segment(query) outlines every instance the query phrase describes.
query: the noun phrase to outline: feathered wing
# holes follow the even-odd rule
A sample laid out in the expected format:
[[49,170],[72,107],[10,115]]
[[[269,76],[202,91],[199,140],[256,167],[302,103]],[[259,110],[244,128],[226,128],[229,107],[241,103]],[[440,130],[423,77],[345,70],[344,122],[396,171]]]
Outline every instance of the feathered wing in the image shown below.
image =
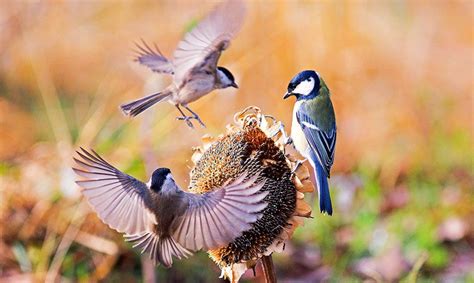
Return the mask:
[[155,265],[162,264],[167,268],[171,267],[173,261],[172,256],[173,256],[179,259],[186,258],[192,255],[192,252],[183,247],[178,243],[171,237],[161,237],[151,231],[149,231],[134,235],[124,235],[126,241],[132,242],[134,248],[139,248],[142,254],[147,253]]
[[170,236],[159,236],[154,228],[157,223],[155,216],[148,208],[150,197],[146,184],[118,170],[103,159],[94,151],[88,152],[82,148],[77,153],[79,157],[74,159],[79,168],[73,168],[76,174],[86,179],[75,182],[83,188],[82,192],[101,220],[112,228],[125,234],[126,240],[133,242],[134,246],[149,254],[155,264],[161,263],[166,267],[170,267],[172,263],[172,256],[179,258],[188,257],[192,251],[215,248],[229,243],[251,227],[250,225],[261,218],[263,209],[268,205],[263,201],[268,193],[260,191],[264,184],[256,182],[258,175],[245,181],[245,175],[215,191],[200,195],[180,191],[187,208],[172,224],[172,232]]
[[231,40],[241,27],[244,19],[246,9],[244,3],[240,0],[229,0],[220,4],[205,18],[193,29],[185,35],[184,39],[178,44],[173,56],[173,62],[175,69],[175,82],[181,82],[188,73],[193,71],[207,69],[206,66],[211,69],[215,69],[219,58],[223,50],[227,49]]
[[150,229],[151,224],[156,224],[156,219],[154,215],[147,207],[147,202],[149,198],[149,193],[146,184],[118,170],[103,159],[94,151],[89,152],[81,148],[81,151],[76,151],[80,158],[74,158],[77,166],[82,169],[73,168],[74,172],[85,179],[76,182],[82,189],[82,193],[86,198],[89,203],[96,212],[101,220],[112,228],[122,233],[133,234],[141,233]]
[[174,69],[173,65],[161,52],[156,44],[153,45],[154,49],[147,44],[143,39],[141,44],[136,43],[138,56],[135,60],[151,69],[153,71],[159,73],[174,74]]
[[[134,235],[125,235],[126,240],[132,242],[134,247],[141,249],[142,253],[147,253],[156,265],[160,263],[169,268],[173,262],[173,256],[179,259],[186,258],[199,249],[210,249],[225,245],[232,241],[244,231],[249,229],[251,224],[258,220],[261,216],[261,211],[268,205],[262,201],[269,192],[259,192],[264,183],[255,184],[257,176],[243,183],[244,175],[229,185],[225,185],[222,189],[201,195],[180,191],[182,201],[186,203],[185,211],[174,221],[171,227],[172,234],[159,236],[153,230]],[[180,212],[177,206],[175,212]]]
[[330,169],[333,164],[334,160],[335,147],[336,141],[336,127],[334,123],[330,128],[329,131],[325,131],[319,127],[317,123],[312,119],[304,106],[303,106],[297,111],[296,116],[301,127],[310,146],[312,151],[323,168],[327,178],[330,176]]
[[334,156],[336,139],[336,127],[334,121],[330,124],[319,124],[311,118],[309,110],[310,111],[315,109],[311,109],[308,110],[303,103],[295,115],[300,125],[308,143],[311,149],[310,155],[311,163],[314,168],[316,176],[315,176],[318,189],[320,210],[322,212],[326,212],[330,215],[332,215],[332,207],[329,189],[328,180],[330,176],[330,170],[334,160]]
[[210,249],[223,246],[231,242],[245,231],[251,228],[251,224],[261,218],[262,214],[262,210],[266,208],[267,204],[263,201],[268,193],[260,191],[264,184],[262,183],[255,183],[258,176],[255,176],[244,182],[245,175],[238,178],[232,183],[214,191],[200,195],[190,193],[186,193],[189,203],[187,210],[176,222],[176,226],[174,227],[172,237],[185,248],[194,251],[202,249]]

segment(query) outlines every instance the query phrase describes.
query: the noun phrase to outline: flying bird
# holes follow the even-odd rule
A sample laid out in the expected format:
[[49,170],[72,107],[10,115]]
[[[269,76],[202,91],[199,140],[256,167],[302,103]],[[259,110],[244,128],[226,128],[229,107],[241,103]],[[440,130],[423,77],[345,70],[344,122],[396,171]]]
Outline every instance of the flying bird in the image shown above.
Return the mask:
[[264,200],[268,192],[260,191],[265,182],[256,182],[259,175],[247,176],[245,173],[210,192],[199,194],[190,193],[182,190],[176,183],[169,168],[159,168],[154,171],[148,183],[142,182],[118,170],[92,150],[89,152],[82,148],[77,152],[78,157],[74,159],[78,168],[73,168],[74,172],[84,179],[75,182],[82,188],[82,193],[103,222],[120,233],[124,233],[126,241],[130,241],[144,253],[148,253],[155,264],[162,264],[166,267],[171,267],[173,261],[172,256],[180,259],[190,256],[194,250],[218,248],[228,244],[251,228],[253,224],[262,217],[262,212],[268,204]]
[[336,123],[334,110],[330,97],[330,92],[324,81],[318,73],[312,70],[305,70],[296,75],[289,83],[284,99],[294,95],[297,99],[294,106],[291,133],[291,139],[297,151],[307,159],[315,170],[315,175],[319,196],[320,211],[332,215],[332,206],[328,183],[331,167],[334,161],[334,157],[336,140]]
[[[136,116],[158,102],[168,101],[176,107],[181,115],[176,119],[185,121],[189,127],[193,127],[191,120],[197,120],[204,128],[205,125],[197,114],[189,108],[188,104],[198,99],[216,89],[222,89],[230,87],[238,88],[233,75],[227,68],[217,65],[222,52],[228,48],[232,39],[241,27],[244,19],[246,9],[244,3],[239,0],[228,0],[220,4],[179,42],[172,59],[166,58],[155,44],[153,48],[143,41],[141,46],[137,44],[139,54],[136,59],[139,63],[148,67],[154,72],[173,75],[173,83],[161,91],[122,105],[121,108],[125,115]],[[185,114],[181,106],[187,110],[190,115]]]

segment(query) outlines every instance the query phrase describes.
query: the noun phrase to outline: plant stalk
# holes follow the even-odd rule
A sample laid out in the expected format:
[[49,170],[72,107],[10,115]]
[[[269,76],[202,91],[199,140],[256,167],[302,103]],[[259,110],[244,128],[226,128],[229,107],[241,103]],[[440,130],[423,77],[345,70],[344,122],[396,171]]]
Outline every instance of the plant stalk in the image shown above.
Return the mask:
[[277,282],[275,270],[273,263],[272,256],[270,255],[268,256],[263,256],[262,259],[262,267],[266,283],[275,283]]

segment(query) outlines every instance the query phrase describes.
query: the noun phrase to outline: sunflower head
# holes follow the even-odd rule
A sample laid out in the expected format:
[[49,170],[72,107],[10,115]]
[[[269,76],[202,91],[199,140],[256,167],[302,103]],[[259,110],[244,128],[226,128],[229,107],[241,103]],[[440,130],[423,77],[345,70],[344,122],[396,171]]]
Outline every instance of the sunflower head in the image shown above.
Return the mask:
[[203,145],[196,148],[192,159],[195,165],[190,174],[190,184],[189,191],[197,193],[204,193],[221,186],[230,179],[234,179],[246,172],[249,177],[259,174],[258,181],[266,181],[262,189],[269,192],[264,200],[268,205],[263,212],[263,217],[253,224],[251,229],[246,231],[227,246],[208,251],[211,258],[218,264],[222,271],[222,276],[235,283],[247,269],[254,266],[261,256],[282,251],[286,240],[290,238],[297,227],[303,223],[301,217],[310,217],[312,208],[304,201],[304,192],[313,192],[314,188],[309,178],[309,171],[302,165],[293,173],[297,158],[284,152],[285,146],[284,142],[286,135],[282,123],[270,116],[262,114],[258,107],[250,107],[236,114],[234,118],[234,124],[227,126],[227,132],[216,138],[212,138],[208,136],[203,137]]

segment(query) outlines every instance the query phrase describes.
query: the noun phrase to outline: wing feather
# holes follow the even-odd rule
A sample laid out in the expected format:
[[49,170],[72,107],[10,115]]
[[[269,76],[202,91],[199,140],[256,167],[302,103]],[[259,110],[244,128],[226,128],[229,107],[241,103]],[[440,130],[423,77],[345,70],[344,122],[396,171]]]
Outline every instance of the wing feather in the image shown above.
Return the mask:
[[[210,243],[214,243],[219,242],[219,240],[222,236],[226,237],[220,233],[219,226],[216,221],[216,217],[214,209],[210,206],[208,202],[204,202],[203,206],[205,206],[208,217],[206,218],[207,222],[207,232],[209,236],[211,239]],[[212,236],[215,235],[217,236]],[[220,243],[223,244],[225,243]]]
[[148,230],[151,224],[156,224],[156,219],[153,213],[148,209],[147,205],[149,194],[146,184],[118,170],[98,155],[95,151],[89,152],[82,148],[81,151],[77,151],[79,158],[74,158],[76,165],[82,168],[73,168],[74,172],[79,176],[87,179],[75,181],[82,189],[82,193],[96,212],[101,220],[117,231],[131,235],[144,232]]
[[333,164],[334,160],[335,147],[336,139],[336,129],[335,125],[328,131],[324,131],[317,126],[315,122],[306,112],[304,107],[301,107],[296,114],[298,121],[307,140],[312,150],[315,154],[318,160],[317,160],[322,166],[326,174],[326,178],[330,176],[330,170]]
[[200,195],[190,193],[186,193],[186,197],[189,201],[189,205],[186,211],[177,221],[177,225],[172,234],[173,238],[186,249],[195,250],[216,248],[232,241],[239,236],[245,231],[251,228],[251,224],[260,219],[263,210],[266,208],[267,204],[263,202],[268,193],[261,190],[264,182],[256,183],[258,175],[244,182],[245,176],[236,179],[234,182],[214,191]]
[[213,69],[217,68],[217,63],[222,51],[228,47],[231,40],[239,30],[243,22],[246,10],[244,3],[240,0],[228,0],[220,4],[205,18],[193,29],[185,35],[183,39],[178,45],[173,55],[173,63],[175,67],[175,82],[181,82],[187,75],[190,72],[203,69],[207,66]]
[[169,74],[174,74],[174,68],[172,62],[167,59],[161,52],[157,45],[154,43],[154,49],[147,44],[143,39],[141,43],[142,44],[136,43],[137,51],[136,50],[137,56],[135,60],[141,64],[150,68],[153,72]]

